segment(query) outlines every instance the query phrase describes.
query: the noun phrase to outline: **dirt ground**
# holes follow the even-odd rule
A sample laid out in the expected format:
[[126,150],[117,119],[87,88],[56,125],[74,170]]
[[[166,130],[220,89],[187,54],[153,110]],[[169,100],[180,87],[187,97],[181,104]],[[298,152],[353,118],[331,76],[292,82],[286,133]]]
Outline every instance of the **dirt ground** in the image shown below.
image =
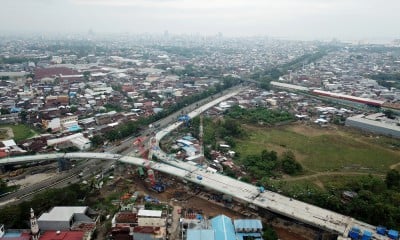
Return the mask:
[[284,240],[310,240],[310,238],[307,238],[303,237],[297,233],[292,232],[291,230],[287,228],[275,227],[274,228],[277,234],[279,239]]
[[[128,186],[113,188],[103,188],[101,192],[101,196],[104,197],[109,194],[121,191],[138,191],[142,193],[156,198],[162,202],[166,202],[173,206],[174,210],[182,208],[183,209],[187,208],[201,210],[204,216],[208,217],[212,217],[223,214],[233,219],[246,218],[241,212],[235,211],[220,204],[216,204],[210,200],[204,199],[200,197],[203,194],[195,195],[188,194],[188,192],[194,192],[194,189],[188,190],[188,187],[181,183],[168,178],[164,178],[163,182],[169,185],[166,191],[162,193],[156,193],[148,188],[149,184],[147,181],[139,179],[138,177],[126,174],[123,177],[132,181],[132,183]],[[317,237],[314,230],[300,224],[296,224],[276,217],[271,221],[262,221],[273,226],[280,240],[309,240],[316,239]],[[99,231],[99,238],[102,234],[106,233],[103,231]],[[178,217],[174,216],[174,220]],[[171,227],[176,229],[176,226]]]
[[[140,191],[158,198],[161,201],[167,202],[172,199],[175,199],[178,191],[179,197],[183,199],[187,198],[187,200],[179,201],[173,201],[173,206],[179,206],[183,208],[201,209],[205,216],[211,217],[223,214],[233,219],[245,218],[247,217],[239,212],[233,211],[233,210],[196,196],[192,196],[188,194],[183,194],[181,193],[187,191],[183,184],[174,183],[174,185],[169,187],[165,192],[159,194],[148,190],[146,187],[147,183],[136,179],[135,184],[135,188]],[[277,233],[280,240],[310,240],[317,239],[314,230],[310,229],[303,225],[295,224],[279,218],[275,218],[274,221],[269,222]]]
[[50,178],[56,175],[58,173],[37,173],[39,174],[30,175],[26,175],[25,178],[24,178],[17,180],[12,180],[8,185],[12,186],[13,185],[20,185],[21,188],[23,188]]
[[325,128],[307,125],[305,124],[294,124],[296,125],[291,125],[287,128],[291,130],[293,130],[292,131],[302,135],[307,136],[313,137],[318,136],[329,134],[337,134],[337,132],[333,128],[331,125],[329,128]]
[[0,140],[11,139],[14,137],[13,130],[9,127],[3,127],[5,128],[0,128]]

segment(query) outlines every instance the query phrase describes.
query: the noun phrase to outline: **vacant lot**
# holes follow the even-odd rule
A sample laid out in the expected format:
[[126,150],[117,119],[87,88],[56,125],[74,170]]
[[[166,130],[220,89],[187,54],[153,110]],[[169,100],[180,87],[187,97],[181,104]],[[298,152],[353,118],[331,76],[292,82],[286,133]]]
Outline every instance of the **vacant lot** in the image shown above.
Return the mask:
[[3,129],[11,129],[13,134],[7,134],[1,135],[1,137],[8,138],[14,138],[14,139],[18,144],[18,142],[34,136],[36,134],[32,129],[25,125],[21,124],[14,125],[10,124],[8,125],[0,125],[0,128]]
[[385,174],[393,165],[400,162],[400,151],[393,149],[387,144],[390,139],[386,141],[384,137],[379,137],[380,141],[376,141],[377,137],[364,136],[353,131],[349,131],[345,129],[334,129],[320,128],[316,126],[310,126],[297,124],[288,126],[270,128],[254,126],[243,126],[248,134],[246,138],[237,140],[237,145],[235,149],[242,157],[250,154],[259,153],[264,149],[273,150],[279,153],[290,150],[294,153],[297,159],[303,166],[306,170],[306,173],[311,175],[321,172],[352,172]]

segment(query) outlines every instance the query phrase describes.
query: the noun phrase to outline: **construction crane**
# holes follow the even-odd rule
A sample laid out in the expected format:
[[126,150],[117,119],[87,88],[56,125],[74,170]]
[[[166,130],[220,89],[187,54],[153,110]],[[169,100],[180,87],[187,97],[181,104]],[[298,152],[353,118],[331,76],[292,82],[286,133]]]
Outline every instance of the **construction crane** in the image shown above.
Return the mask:
[[144,137],[138,137],[133,143],[134,146],[138,146],[139,148],[139,150],[138,151],[140,156],[144,159],[145,159],[145,163],[144,164],[147,169],[151,168],[148,160],[149,153],[149,149],[145,148],[145,143],[143,142],[147,139]]
[[148,143],[148,148],[145,148],[144,138],[139,138],[134,141],[133,145],[138,145],[140,150],[139,149],[142,158],[145,159],[144,166],[146,168],[147,176],[150,182],[150,188],[155,191],[159,193],[165,191],[165,186],[162,182],[157,182],[155,177],[155,173],[153,169],[151,169],[151,164],[150,160],[151,160],[153,155],[153,151],[157,151],[157,142],[155,137],[153,135]]

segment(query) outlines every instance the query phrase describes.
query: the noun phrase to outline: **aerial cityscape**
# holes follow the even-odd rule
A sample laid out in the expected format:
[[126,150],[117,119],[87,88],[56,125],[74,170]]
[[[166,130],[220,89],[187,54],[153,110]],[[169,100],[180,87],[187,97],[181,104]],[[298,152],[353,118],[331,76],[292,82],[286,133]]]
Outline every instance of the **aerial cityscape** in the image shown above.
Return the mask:
[[0,21],[0,240],[277,240],[350,240],[399,240],[400,222],[400,33],[393,22],[400,22],[400,17],[393,11],[400,3],[390,0],[384,4],[375,0],[294,1],[194,0],[115,0],[37,0],[5,0],[1,5],[4,13]]

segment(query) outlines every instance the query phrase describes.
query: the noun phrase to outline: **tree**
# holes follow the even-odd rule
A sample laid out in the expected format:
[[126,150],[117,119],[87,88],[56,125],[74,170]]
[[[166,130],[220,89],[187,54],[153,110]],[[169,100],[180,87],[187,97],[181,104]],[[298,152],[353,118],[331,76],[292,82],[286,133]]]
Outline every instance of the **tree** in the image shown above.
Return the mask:
[[273,226],[266,226],[263,231],[263,235],[262,236],[264,240],[275,240],[279,239],[276,232],[275,231],[272,227]]
[[297,162],[293,153],[294,152],[288,151],[287,151],[283,153],[282,160],[282,171],[286,173],[291,175],[299,173],[302,171],[302,167],[300,163]]
[[228,136],[227,135],[224,139],[227,144],[231,146],[230,147],[234,148],[236,145],[236,143],[232,137]]
[[102,146],[104,143],[104,137],[100,135],[96,135],[91,138],[90,139],[94,147]]
[[393,111],[389,109],[385,110],[383,112],[387,118],[391,119],[395,119],[395,115]]
[[71,113],[75,113],[78,109],[77,106],[71,106],[70,111]]
[[236,173],[228,166],[223,166],[223,170],[225,175],[230,176],[228,177],[236,178]]
[[386,174],[385,182],[387,186],[387,188],[391,189],[395,189],[400,190],[400,174],[397,170],[393,169]]
[[28,112],[24,110],[22,110],[19,115],[22,122],[26,122],[27,120]]
[[263,150],[261,153],[261,159],[264,161],[273,161],[273,162],[277,161],[278,157],[277,156],[277,152],[274,151],[270,151],[270,152],[266,150]]
[[224,131],[225,132],[227,136],[228,135],[235,137],[241,136],[243,132],[241,127],[239,123],[236,121],[230,118],[228,118],[224,121],[223,125]]
[[6,192],[7,190],[7,184],[4,180],[0,178],[0,194],[2,194]]
[[9,110],[5,108],[1,108],[0,111],[0,113],[1,115],[10,114],[10,111]]
[[83,73],[83,77],[85,81],[88,81],[90,79],[91,75],[92,74],[88,71],[84,71]]

